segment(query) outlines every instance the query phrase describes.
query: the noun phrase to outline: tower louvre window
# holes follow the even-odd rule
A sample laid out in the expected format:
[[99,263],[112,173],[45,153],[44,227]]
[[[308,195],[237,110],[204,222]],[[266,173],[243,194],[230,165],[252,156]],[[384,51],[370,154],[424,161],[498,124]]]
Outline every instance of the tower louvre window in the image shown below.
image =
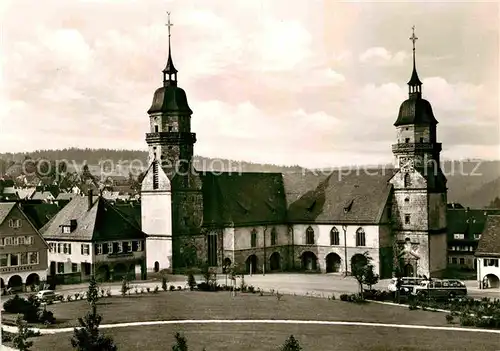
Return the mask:
[[158,125],[155,125],[154,128],[154,132],[156,133],[160,132],[159,131]]
[[159,185],[158,176],[158,166],[157,162],[154,162],[153,165],[153,189],[158,189]]
[[405,138],[405,143],[409,143],[410,142],[410,138]]
[[411,179],[410,174],[406,173],[408,174],[405,174],[404,179],[404,187],[410,187],[411,185]]

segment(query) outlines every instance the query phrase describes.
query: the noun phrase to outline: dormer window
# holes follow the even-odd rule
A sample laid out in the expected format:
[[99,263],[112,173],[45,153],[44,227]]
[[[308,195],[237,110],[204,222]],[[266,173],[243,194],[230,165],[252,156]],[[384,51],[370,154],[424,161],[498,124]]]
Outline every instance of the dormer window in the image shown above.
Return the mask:
[[9,219],[9,227],[12,228],[19,228],[21,227],[21,223],[20,219]]
[[71,233],[71,229],[70,226],[62,226],[62,233],[67,234]]

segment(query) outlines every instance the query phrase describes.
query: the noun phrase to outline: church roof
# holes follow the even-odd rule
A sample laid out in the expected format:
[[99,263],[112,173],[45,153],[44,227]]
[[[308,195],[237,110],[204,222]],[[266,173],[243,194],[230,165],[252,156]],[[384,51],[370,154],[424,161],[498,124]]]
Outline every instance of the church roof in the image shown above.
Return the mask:
[[288,221],[292,223],[308,222],[323,223],[377,224],[381,222],[383,211],[388,201],[391,190],[391,186],[388,181],[395,171],[386,169],[377,169],[375,170],[352,170],[348,173],[344,171],[332,171],[327,174],[319,172],[287,173],[283,174],[288,207]]
[[192,111],[189,107],[185,91],[183,89],[173,85],[168,85],[159,88],[155,91],[152,104],[150,108],[147,112],[149,114],[161,112],[164,113],[171,113],[186,114],[191,115]]
[[[39,230],[45,239],[81,240],[86,241],[129,240],[132,239],[141,239],[145,238],[145,234],[139,229],[134,221],[126,218],[124,214],[116,209],[106,200],[102,196],[94,197],[90,209],[88,202],[88,196],[76,196],[46,224]],[[77,228],[70,233],[63,233],[61,227],[69,225],[71,220],[76,220]]]
[[204,206],[204,226],[232,225],[236,226],[253,225],[272,223],[286,223],[286,201],[284,191],[282,174],[278,173],[242,173],[230,172],[224,173],[206,172],[201,174]]
[[397,120],[394,125],[397,126],[412,124],[421,125],[434,125],[438,123],[434,116],[431,104],[426,100],[417,95],[418,96],[412,96],[401,104]]
[[483,232],[479,241],[478,246],[475,252],[475,256],[495,256],[500,257],[500,215],[492,215],[487,217],[485,228]]

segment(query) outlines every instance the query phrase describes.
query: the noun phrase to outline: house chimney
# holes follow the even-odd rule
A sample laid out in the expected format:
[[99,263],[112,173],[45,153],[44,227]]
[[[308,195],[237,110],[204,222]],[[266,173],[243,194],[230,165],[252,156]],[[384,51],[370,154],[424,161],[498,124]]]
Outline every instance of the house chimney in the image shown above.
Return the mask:
[[89,211],[92,207],[93,201],[93,193],[92,189],[89,189],[88,192],[88,209]]

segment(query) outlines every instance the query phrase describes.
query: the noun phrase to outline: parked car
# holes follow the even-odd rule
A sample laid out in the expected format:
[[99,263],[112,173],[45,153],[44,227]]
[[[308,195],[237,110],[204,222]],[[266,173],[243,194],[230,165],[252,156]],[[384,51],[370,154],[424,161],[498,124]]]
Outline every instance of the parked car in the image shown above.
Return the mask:
[[[400,289],[400,293],[404,295],[408,295],[412,293],[415,287],[421,284],[421,282],[425,281],[425,279],[424,278],[414,277],[402,277],[401,279],[400,277],[401,284]],[[388,290],[392,292],[396,292],[397,290],[397,282],[398,278],[392,278],[388,286]]]
[[419,286],[415,287],[413,294],[419,296],[430,297],[435,299],[452,298],[459,296],[467,296],[467,289],[465,283],[461,281],[457,280],[432,280],[422,282]]
[[58,297],[56,293],[52,290],[40,290],[36,295],[36,297],[39,301],[47,303],[51,303],[58,299]]

